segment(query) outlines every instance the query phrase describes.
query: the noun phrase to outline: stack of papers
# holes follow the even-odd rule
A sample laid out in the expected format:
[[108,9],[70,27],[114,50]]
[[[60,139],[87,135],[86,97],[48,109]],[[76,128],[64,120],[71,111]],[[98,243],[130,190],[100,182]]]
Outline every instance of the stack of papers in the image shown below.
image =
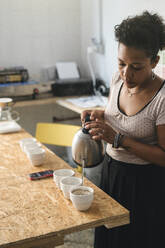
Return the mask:
[[89,96],[85,97],[75,98],[70,98],[66,99],[66,101],[71,102],[71,103],[80,107],[86,108],[95,107],[105,107],[108,102],[108,97],[100,96]]
[[17,131],[21,130],[21,126],[17,123],[14,121],[4,121],[0,122],[0,133],[4,133],[19,132]]
[[58,78],[61,79],[76,79],[80,78],[80,77],[77,65],[75,62],[59,62],[57,63],[56,64],[56,69],[58,74]]

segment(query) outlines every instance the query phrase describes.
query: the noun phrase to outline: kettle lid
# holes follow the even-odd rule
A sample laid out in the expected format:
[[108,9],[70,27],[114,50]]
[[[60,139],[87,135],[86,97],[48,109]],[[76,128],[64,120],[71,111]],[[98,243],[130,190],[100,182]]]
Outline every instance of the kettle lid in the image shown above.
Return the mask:
[[13,101],[13,99],[11,98],[0,98],[0,107],[2,107],[2,108],[7,106],[11,104]]
[[[83,126],[82,131],[84,134],[88,134],[89,133],[89,129],[87,129],[84,127]],[[92,121],[90,119],[90,115],[86,115],[85,119],[85,123],[88,122]]]

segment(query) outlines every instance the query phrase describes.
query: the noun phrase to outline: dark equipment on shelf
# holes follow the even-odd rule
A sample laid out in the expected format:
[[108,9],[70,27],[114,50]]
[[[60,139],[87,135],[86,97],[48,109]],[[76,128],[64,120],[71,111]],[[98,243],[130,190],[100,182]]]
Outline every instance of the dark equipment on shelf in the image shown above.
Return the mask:
[[54,96],[72,96],[77,95],[75,96],[82,95],[88,95],[93,94],[93,87],[92,80],[88,79],[85,79],[82,78],[78,79],[70,79],[64,80],[56,79],[54,84],[52,84],[52,91]]
[[79,69],[77,65],[76,71],[77,69],[77,75],[79,75],[79,78],[59,78],[59,72],[57,67],[55,70],[55,81],[51,86],[52,91],[54,96],[71,96],[92,95],[99,94],[104,96],[108,96],[109,92],[109,90],[106,85],[104,81],[100,79],[96,79],[95,85],[93,82],[91,78],[85,78],[81,77],[81,74]]
[[17,82],[24,82],[28,81],[29,77],[28,72],[28,70],[23,67],[11,67],[9,68],[5,68],[1,69],[0,67],[0,84],[10,83]]

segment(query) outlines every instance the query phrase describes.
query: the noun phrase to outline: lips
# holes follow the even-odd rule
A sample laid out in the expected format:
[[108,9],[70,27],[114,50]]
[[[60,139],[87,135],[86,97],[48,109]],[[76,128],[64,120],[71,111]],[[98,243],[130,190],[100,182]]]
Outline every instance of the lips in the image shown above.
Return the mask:
[[133,82],[128,81],[124,81],[124,82],[127,86],[128,88],[132,88],[136,86],[137,85]]

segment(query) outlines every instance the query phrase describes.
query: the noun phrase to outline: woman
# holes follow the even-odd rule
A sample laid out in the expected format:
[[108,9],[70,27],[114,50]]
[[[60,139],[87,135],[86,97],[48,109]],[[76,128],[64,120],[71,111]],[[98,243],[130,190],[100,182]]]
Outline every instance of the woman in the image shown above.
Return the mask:
[[153,72],[159,60],[158,52],[165,47],[165,25],[162,19],[159,15],[150,13],[146,11],[140,15],[128,18],[119,25],[115,26],[115,35],[118,42],[118,65],[119,71],[114,77],[110,85],[110,91],[109,100],[105,111],[84,111],[81,116],[82,123],[88,113],[92,121],[84,124],[89,131],[93,139],[97,140],[102,139],[107,142],[106,154],[103,167],[101,188],[130,211],[130,224],[115,228],[109,229],[102,227],[96,228],[95,233],[95,248],[153,248],[165,247],[165,240],[164,242],[165,230],[164,224],[165,218],[165,148],[165,81]]

